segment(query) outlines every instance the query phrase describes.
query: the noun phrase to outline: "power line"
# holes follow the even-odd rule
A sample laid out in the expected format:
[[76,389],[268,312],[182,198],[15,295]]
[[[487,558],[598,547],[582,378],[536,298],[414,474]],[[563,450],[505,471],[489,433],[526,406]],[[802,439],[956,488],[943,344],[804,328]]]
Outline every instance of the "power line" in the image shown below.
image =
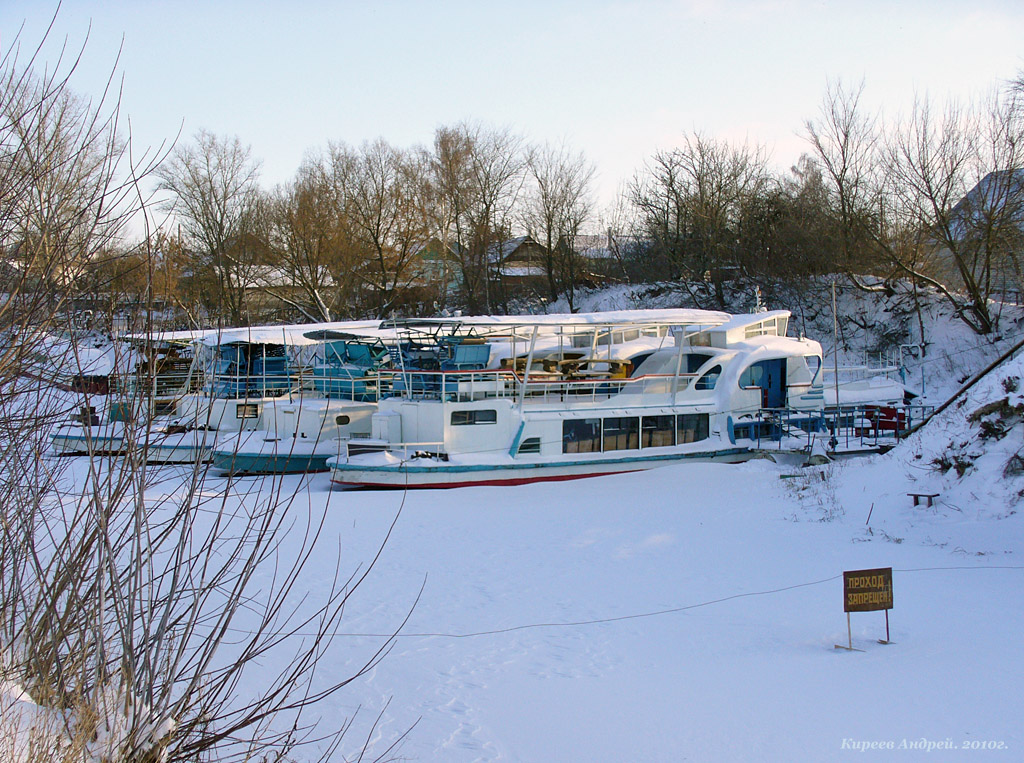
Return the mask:
[[[575,628],[663,616],[701,608],[740,599],[772,595],[803,588],[816,586],[841,579],[842,573],[825,578],[772,589],[740,593],[687,605],[624,615],[561,622],[545,621],[515,625],[509,627],[459,633],[442,631],[426,632],[375,633],[371,632],[339,632],[330,635],[334,637],[400,638],[428,638],[433,637],[457,639],[465,639],[545,628]],[[917,568],[894,568],[894,572],[906,573],[979,570],[1024,570],[1024,566],[993,565],[984,567],[972,566],[927,567]],[[292,635],[317,636],[324,634],[310,633],[296,633]],[[249,633],[241,629],[230,628],[236,633]]]

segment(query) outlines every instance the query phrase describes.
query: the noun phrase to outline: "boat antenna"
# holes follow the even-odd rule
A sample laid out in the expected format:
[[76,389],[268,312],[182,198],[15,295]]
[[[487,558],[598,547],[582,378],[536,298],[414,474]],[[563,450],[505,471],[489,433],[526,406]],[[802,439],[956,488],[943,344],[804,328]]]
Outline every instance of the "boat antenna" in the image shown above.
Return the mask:
[[834,452],[838,446],[839,420],[840,411],[839,392],[838,369],[838,327],[836,293],[836,282],[834,278],[831,283],[833,322],[833,360],[834,370],[835,408],[834,424],[833,433],[829,443]]

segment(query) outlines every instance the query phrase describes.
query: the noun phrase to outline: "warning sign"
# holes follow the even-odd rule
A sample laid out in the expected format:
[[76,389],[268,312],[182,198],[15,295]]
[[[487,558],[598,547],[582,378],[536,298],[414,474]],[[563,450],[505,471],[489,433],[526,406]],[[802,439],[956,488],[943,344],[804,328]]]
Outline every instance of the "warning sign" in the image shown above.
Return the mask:
[[893,608],[892,567],[866,570],[848,571],[844,572],[844,612],[858,612],[880,610],[887,610]]

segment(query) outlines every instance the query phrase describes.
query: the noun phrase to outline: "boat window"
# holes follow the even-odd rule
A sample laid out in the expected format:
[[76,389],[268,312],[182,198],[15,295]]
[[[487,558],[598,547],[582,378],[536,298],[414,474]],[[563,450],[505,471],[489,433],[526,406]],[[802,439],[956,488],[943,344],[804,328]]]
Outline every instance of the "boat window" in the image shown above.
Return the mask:
[[710,390],[714,389],[722,369],[721,365],[716,364],[702,376],[698,379],[695,385],[695,389],[700,390]]
[[255,403],[242,403],[236,405],[236,418],[241,419],[250,419],[259,417],[259,405]]
[[346,425],[350,423],[350,417],[347,415],[338,415],[335,420],[337,425],[341,426]]
[[677,443],[681,444],[700,441],[709,438],[709,415],[705,413],[703,414],[681,414],[677,416]]
[[603,424],[604,435],[603,440],[603,451],[634,449],[639,448],[639,417],[610,417],[604,419]]
[[646,352],[635,355],[630,358],[632,365],[630,372],[630,376],[633,376],[642,364],[645,361],[653,354],[653,350],[649,352]]
[[601,452],[601,419],[593,419],[573,419],[563,421],[563,453]]
[[709,360],[715,356],[705,353],[688,353],[686,356],[685,373],[694,374]]
[[519,454],[535,453],[536,454],[540,454],[540,446],[541,442],[539,437],[531,437],[523,440],[520,445],[518,451]]
[[739,380],[739,386],[744,389],[749,388],[761,388],[762,382],[764,375],[764,367],[760,364],[754,364],[743,371]]
[[675,444],[675,421],[673,415],[661,415],[657,416],[644,416],[642,420],[641,433],[641,447],[654,447],[671,446]]
[[482,409],[480,410],[473,410],[453,411],[451,415],[451,425],[456,426],[486,424],[496,424],[497,420],[496,409]]
[[822,364],[822,360],[820,356],[804,356],[804,359],[810,372],[812,384],[818,377],[818,374]]

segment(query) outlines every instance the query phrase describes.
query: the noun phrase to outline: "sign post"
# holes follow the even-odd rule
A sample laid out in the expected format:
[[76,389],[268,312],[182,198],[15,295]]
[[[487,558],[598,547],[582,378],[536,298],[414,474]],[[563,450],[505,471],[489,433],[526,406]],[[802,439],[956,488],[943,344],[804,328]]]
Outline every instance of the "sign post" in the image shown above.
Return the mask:
[[865,570],[844,571],[844,610],[847,614],[848,628],[848,646],[836,645],[836,647],[850,651],[857,651],[852,646],[852,630],[849,613],[881,610],[885,610],[886,626],[886,638],[878,643],[890,644],[889,631],[888,612],[893,606],[892,568],[878,568]]

